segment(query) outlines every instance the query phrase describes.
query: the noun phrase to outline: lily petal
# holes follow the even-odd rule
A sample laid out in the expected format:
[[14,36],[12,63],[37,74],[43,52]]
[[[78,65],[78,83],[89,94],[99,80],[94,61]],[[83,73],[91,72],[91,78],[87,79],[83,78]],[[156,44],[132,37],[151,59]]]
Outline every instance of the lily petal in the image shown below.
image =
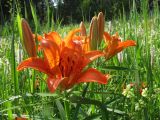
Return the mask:
[[115,47],[115,49],[111,51],[110,52],[110,57],[112,57],[126,48],[130,46],[135,46],[136,44],[136,42],[132,40],[126,40],[128,41],[120,42],[119,42],[117,47]]
[[85,57],[88,59],[88,63],[87,63],[88,65],[90,61],[91,62],[99,57],[104,56],[104,53],[102,51],[94,50],[96,51],[92,51],[85,53]]
[[71,41],[72,41],[75,34],[81,31],[80,27],[79,29],[75,29],[69,32],[68,36],[64,38],[64,40],[67,46],[70,42]]
[[76,83],[87,82],[97,82],[101,84],[106,84],[108,79],[108,75],[105,75],[98,71],[98,70],[91,68],[81,74],[80,78],[78,79]]
[[82,48],[83,46],[83,51],[86,52],[90,51],[90,47],[89,43],[90,39],[89,41],[90,38],[89,37],[85,37],[83,41],[83,45]]
[[51,32],[47,34],[45,34],[45,39],[47,39],[51,40],[57,44],[58,45],[60,45],[62,41],[61,38],[57,32]]
[[64,79],[60,78],[54,78],[50,77],[47,79],[47,83],[49,91],[53,93],[54,91],[55,93],[55,91],[59,85],[62,81]]
[[32,68],[39,71],[44,73],[50,76],[53,76],[53,74],[48,65],[47,62],[42,59],[33,57],[31,58],[29,58],[25,60],[18,65],[17,70],[20,71],[26,68]]
[[51,69],[58,65],[59,64],[59,60],[60,58],[59,53],[60,51],[58,46],[55,42],[48,40],[43,39],[41,42],[41,46],[44,51],[45,55],[46,58],[48,62]]
[[83,60],[82,65],[81,65],[83,68],[91,62],[98,58],[99,57],[106,55],[104,54],[106,53],[96,50],[94,51],[92,51],[85,53],[84,57],[85,56]]
[[116,54],[120,52],[126,48],[132,46],[136,46],[136,42],[132,40],[126,40],[128,41],[120,42],[119,41],[118,45],[115,50],[111,51],[110,54],[110,55],[114,56]]
[[133,40],[126,40],[126,41],[119,43],[118,47],[121,47],[126,48],[130,46],[136,46],[136,42]]
[[72,40],[84,41],[82,40],[86,37],[82,36],[78,36],[76,35],[72,37]]
[[44,38],[40,35],[36,34],[37,35],[33,34],[32,34],[34,39],[38,39],[36,40],[40,41]]
[[104,32],[104,36],[105,42],[111,41],[112,38],[111,37],[109,33],[108,32]]

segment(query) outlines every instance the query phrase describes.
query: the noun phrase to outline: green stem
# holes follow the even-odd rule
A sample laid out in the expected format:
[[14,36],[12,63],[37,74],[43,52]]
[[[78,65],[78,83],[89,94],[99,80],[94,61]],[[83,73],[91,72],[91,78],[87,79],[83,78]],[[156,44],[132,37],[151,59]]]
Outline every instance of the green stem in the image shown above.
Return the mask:
[[[75,119],[73,120],[77,120],[78,118],[78,114],[81,104],[82,103],[77,103],[76,110],[75,108],[75,113],[73,118]],[[86,94],[87,90],[89,86],[89,83],[87,83],[87,85],[85,87],[83,92],[82,93],[82,98],[84,98]]]
[[102,120],[107,120],[108,118],[108,113],[106,107],[102,102],[95,100],[88,99],[83,97],[74,96],[69,99],[74,103],[77,103],[78,105],[76,106],[83,104],[89,104],[98,106],[101,110],[102,116]]

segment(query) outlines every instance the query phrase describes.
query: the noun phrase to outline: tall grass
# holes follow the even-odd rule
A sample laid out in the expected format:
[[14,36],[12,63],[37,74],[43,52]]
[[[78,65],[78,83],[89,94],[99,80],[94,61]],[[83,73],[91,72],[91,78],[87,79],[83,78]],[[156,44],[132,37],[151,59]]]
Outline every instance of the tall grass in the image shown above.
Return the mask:
[[[103,59],[100,59],[101,64],[96,68],[105,73],[109,73],[111,75],[107,85],[98,85],[93,83],[89,84],[83,84],[75,86],[72,90],[63,94],[59,91],[53,94],[50,94],[46,86],[45,75],[36,71],[28,70],[21,72],[16,72],[16,67],[18,63],[27,57],[26,53],[23,48],[22,37],[22,33],[20,19],[23,13],[17,10],[16,14],[12,13],[12,22],[10,23],[6,22],[1,28],[0,47],[0,119],[12,119],[16,116],[21,116],[34,119],[60,119],[64,120],[77,119],[84,119],[88,120],[93,119],[133,119],[137,120],[144,119],[160,119],[160,95],[159,97],[160,89],[160,71],[159,67],[160,65],[159,60],[160,56],[159,51],[160,44],[159,40],[160,38],[159,31],[160,27],[159,22],[159,7],[157,2],[154,2],[154,10],[149,10],[148,0],[142,0],[141,3],[140,12],[137,11],[137,7],[134,0],[132,4],[130,14],[126,15],[125,11],[118,17],[111,21],[111,28],[109,28],[109,21],[106,21],[105,31],[110,31],[112,35],[117,31],[124,40],[129,39],[136,40],[137,46],[132,48],[128,48],[121,53],[121,60],[116,56],[107,62]],[[63,37],[72,29],[78,27],[78,25],[61,26],[61,21],[54,21],[50,13],[54,11],[47,7],[46,16],[46,23],[41,24],[36,13],[35,7],[30,2],[31,11],[34,23],[31,27],[34,28],[34,33],[42,34],[43,33],[52,30],[58,31]],[[131,89],[132,95],[128,97],[122,94],[126,86],[132,83],[137,84]],[[142,96],[139,91],[143,83],[147,89],[147,96]],[[27,12],[25,7],[25,17],[27,17]],[[48,1],[46,0],[46,5],[48,6]],[[12,3],[18,7],[17,3]]]

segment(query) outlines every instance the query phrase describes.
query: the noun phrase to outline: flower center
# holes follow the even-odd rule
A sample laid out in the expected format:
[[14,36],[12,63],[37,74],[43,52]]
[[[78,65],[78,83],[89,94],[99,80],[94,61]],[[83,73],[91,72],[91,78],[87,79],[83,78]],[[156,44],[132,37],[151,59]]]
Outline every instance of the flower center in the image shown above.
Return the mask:
[[73,73],[76,68],[76,67],[78,63],[78,59],[79,57],[77,53],[75,52],[71,52],[68,54],[69,51],[67,51],[63,53],[63,55],[60,60],[59,67],[61,71],[62,77],[69,77],[71,73]]

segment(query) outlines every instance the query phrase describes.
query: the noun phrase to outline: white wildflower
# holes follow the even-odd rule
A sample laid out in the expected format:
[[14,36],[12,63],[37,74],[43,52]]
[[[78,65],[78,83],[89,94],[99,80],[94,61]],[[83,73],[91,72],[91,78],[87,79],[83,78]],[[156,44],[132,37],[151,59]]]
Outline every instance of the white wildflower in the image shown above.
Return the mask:
[[122,63],[123,61],[123,53],[121,52],[117,54],[119,62]]
[[127,88],[123,90],[122,94],[128,98],[130,98],[134,96],[134,92],[133,89],[132,89],[130,84],[129,84],[125,87]]
[[109,30],[110,34],[112,30],[112,24],[110,20],[108,23],[109,28],[108,26]]
[[135,106],[135,111],[139,111],[140,110],[140,106],[139,103],[136,103]]
[[153,46],[150,48],[151,60],[151,66],[153,66],[155,58],[155,46]]
[[143,88],[145,89],[142,89],[142,95],[143,97],[147,97],[148,93],[148,89],[147,88]]
[[139,104],[142,106],[144,106],[145,103],[144,102],[141,98],[139,101]]

